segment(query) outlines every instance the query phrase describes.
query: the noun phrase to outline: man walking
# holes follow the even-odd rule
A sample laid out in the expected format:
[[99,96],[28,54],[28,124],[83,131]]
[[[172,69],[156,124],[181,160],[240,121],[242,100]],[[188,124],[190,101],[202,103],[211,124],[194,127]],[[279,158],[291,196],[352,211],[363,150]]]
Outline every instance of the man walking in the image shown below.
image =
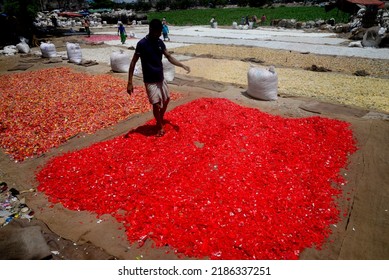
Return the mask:
[[133,92],[133,75],[136,63],[140,57],[141,61],[143,75],[143,79],[148,97],[149,101],[153,107],[153,114],[156,120],[157,132],[157,136],[163,136],[165,132],[163,127],[164,121],[164,117],[170,98],[168,86],[164,78],[162,58],[163,54],[167,58],[169,62],[176,66],[183,68],[189,73],[191,69],[177,60],[168,52],[164,43],[160,38],[162,33],[162,22],[158,19],[152,19],[149,25],[149,34],[138,42],[129,69],[127,91],[130,96]]

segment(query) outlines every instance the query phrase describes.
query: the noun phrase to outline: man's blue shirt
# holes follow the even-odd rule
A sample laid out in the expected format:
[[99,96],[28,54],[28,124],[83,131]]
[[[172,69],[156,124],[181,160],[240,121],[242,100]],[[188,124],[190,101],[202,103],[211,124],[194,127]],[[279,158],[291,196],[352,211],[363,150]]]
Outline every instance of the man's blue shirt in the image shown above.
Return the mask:
[[163,71],[163,65],[162,61],[163,53],[166,48],[166,46],[162,40],[158,38],[157,40],[150,39],[148,35],[138,42],[136,48],[135,53],[139,55],[141,59],[142,70],[143,74],[143,81],[146,83],[153,83],[162,82],[164,78]]

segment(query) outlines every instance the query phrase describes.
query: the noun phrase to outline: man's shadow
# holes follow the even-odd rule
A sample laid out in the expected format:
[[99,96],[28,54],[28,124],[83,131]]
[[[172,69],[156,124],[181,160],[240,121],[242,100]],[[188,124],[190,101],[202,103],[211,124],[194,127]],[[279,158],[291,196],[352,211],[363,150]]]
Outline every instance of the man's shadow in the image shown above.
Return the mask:
[[[158,132],[158,130],[156,126],[154,125],[147,124],[138,127],[135,129],[131,130],[125,134],[124,138],[129,138],[131,134],[135,134],[136,133],[141,134],[147,137],[154,136],[156,136]],[[165,120],[165,129],[166,131],[170,130],[169,127],[169,126],[173,128],[174,131],[179,132],[180,128],[178,125],[172,123],[168,120]]]

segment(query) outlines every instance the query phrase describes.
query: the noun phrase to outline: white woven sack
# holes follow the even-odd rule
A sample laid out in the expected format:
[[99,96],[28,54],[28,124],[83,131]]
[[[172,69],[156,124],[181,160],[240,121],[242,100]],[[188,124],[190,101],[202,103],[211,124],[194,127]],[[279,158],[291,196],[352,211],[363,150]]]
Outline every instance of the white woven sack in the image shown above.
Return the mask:
[[379,34],[379,28],[377,27],[370,27],[365,33],[363,37],[362,43],[363,47],[369,47],[378,48],[382,40],[382,38]]
[[82,60],[82,52],[79,44],[75,43],[71,43],[67,42],[66,44],[67,54],[68,58],[71,63],[80,64]]
[[130,54],[128,53],[126,53],[122,50],[118,51],[115,51],[111,53],[110,59],[110,63],[112,71],[121,73],[125,73],[128,72],[130,63]]
[[48,43],[42,42],[40,46],[40,49],[42,53],[42,57],[48,58],[52,58],[57,56],[56,48],[54,44],[52,43]]
[[1,52],[2,53],[7,56],[15,55],[18,51],[16,47],[17,46],[11,45],[7,46],[5,46]]
[[268,101],[272,100],[276,100],[278,97],[278,77],[273,66],[268,69],[261,68],[255,67],[250,67],[247,75],[248,77],[248,88],[247,93],[252,97],[259,99]]
[[363,48],[362,42],[360,41],[353,41],[355,42],[350,42],[348,46],[349,47],[358,47]]
[[21,38],[21,42],[16,45],[17,50],[21,53],[28,53],[30,52],[30,48],[28,44],[27,43],[25,38]]
[[163,63],[164,79],[168,82],[170,82],[174,80],[175,76],[175,66],[168,61],[168,60],[164,58],[162,61]]

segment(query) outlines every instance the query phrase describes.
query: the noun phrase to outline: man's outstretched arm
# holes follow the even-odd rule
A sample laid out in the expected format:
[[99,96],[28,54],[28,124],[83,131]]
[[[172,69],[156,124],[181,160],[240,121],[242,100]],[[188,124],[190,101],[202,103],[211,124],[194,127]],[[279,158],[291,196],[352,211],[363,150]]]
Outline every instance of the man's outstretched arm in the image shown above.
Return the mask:
[[180,67],[186,70],[188,74],[189,72],[190,74],[190,67],[187,66],[182,63],[175,58],[165,49],[164,52],[165,57],[167,58],[169,62],[178,67]]

